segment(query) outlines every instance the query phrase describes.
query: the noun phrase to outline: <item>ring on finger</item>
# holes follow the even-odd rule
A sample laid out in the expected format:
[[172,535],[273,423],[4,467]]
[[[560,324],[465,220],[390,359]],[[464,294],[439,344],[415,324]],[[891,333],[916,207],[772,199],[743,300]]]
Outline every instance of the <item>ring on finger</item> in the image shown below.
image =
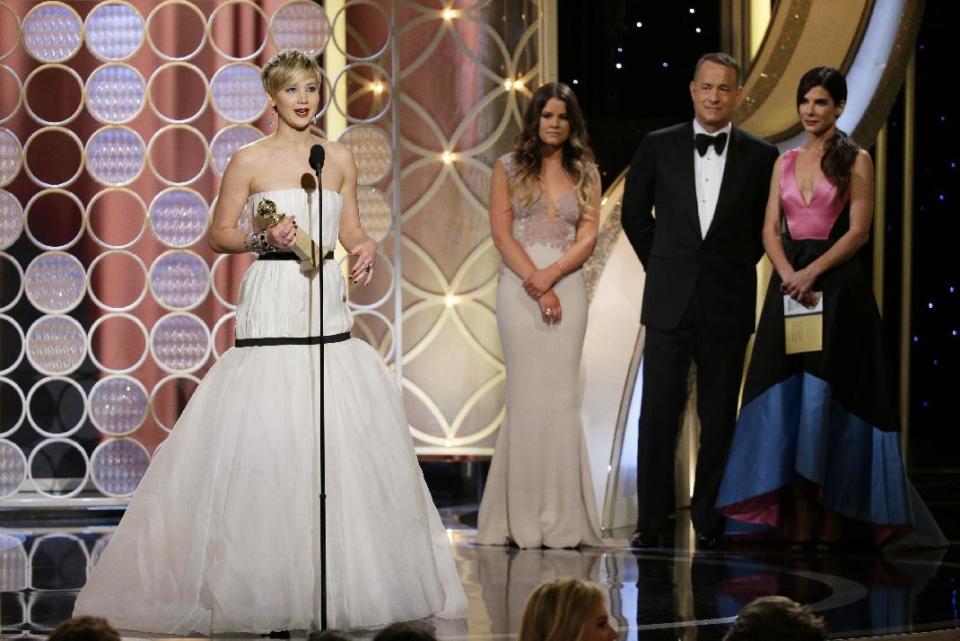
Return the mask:
[[368,273],[372,270],[373,266],[373,263],[367,263],[364,268],[363,271],[367,273]]

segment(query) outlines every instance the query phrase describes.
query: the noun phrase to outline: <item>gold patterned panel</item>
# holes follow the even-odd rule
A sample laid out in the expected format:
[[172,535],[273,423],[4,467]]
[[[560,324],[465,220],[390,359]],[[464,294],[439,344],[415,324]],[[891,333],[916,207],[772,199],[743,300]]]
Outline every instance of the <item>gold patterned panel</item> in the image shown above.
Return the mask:
[[524,0],[493,0],[485,2],[452,4],[425,0],[402,0],[396,4],[396,37],[399,68],[397,86],[400,172],[400,226],[402,233],[402,380],[408,417],[419,454],[490,455],[504,412],[503,386],[504,372],[495,313],[495,294],[500,258],[490,238],[486,206],[491,168],[498,157],[509,150],[531,91],[544,81],[542,66],[544,4],[555,9],[555,3]]

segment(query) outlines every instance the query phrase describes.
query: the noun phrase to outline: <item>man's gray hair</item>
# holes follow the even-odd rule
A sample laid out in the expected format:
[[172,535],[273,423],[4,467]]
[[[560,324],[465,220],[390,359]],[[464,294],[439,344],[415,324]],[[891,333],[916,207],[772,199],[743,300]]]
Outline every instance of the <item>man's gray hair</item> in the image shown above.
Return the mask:
[[739,63],[729,54],[721,52],[706,53],[699,59],[695,67],[693,79],[696,79],[703,64],[708,61],[713,63],[718,64],[734,69],[736,76],[736,83],[738,87],[742,84],[742,72]]

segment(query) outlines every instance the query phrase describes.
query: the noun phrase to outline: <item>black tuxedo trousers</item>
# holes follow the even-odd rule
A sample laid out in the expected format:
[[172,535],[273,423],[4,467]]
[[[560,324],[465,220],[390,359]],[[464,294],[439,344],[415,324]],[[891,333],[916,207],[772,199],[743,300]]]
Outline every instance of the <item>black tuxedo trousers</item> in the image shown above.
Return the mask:
[[699,304],[695,299],[677,328],[666,331],[648,327],[644,346],[642,395],[638,451],[638,529],[659,530],[675,508],[674,481],[675,452],[683,410],[686,404],[691,362],[695,363],[697,400],[696,407],[700,421],[700,440],[696,465],[694,490],[690,505],[692,522],[697,532],[713,536],[722,535],[723,519],[713,508],[715,503],[736,421],[736,411],[748,335],[715,335],[704,329]]

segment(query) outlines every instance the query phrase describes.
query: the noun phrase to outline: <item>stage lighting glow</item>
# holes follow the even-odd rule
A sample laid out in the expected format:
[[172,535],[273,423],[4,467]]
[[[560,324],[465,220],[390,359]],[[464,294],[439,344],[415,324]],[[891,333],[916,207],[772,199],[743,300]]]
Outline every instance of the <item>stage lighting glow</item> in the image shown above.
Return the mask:
[[91,479],[98,490],[108,496],[120,497],[133,495],[150,462],[150,456],[145,447],[137,441],[127,438],[107,440],[97,446],[90,458]]
[[377,188],[368,186],[362,186],[357,189],[358,205],[362,227],[371,239],[378,243],[382,242],[390,232],[392,224],[391,206],[385,194]]
[[206,361],[210,353],[211,336],[208,327],[198,316],[184,312],[174,312],[163,317],[155,324],[150,334],[150,351],[158,365],[168,373],[192,373],[201,367]]
[[205,261],[196,253],[184,250],[170,250],[158,257],[151,266],[149,273],[149,283],[150,289],[159,304],[167,310],[189,310],[199,305],[208,294],[210,285],[209,269]]
[[0,252],[11,246],[20,236],[24,227],[23,210],[18,199],[8,192],[0,189]]
[[22,164],[23,150],[17,137],[9,130],[4,128],[0,128],[0,188],[4,187],[10,183],[18,174]]
[[121,186],[128,184],[137,178],[143,170],[145,155],[144,142],[134,130],[123,126],[108,126],[98,130],[88,139],[85,151],[87,169],[93,178],[106,185]]
[[383,179],[392,167],[393,156],[389,138],[384,130],[376,126],[363,124],[350,127],[344,130],[338,140],[350,148],[356,162],[358,171],[358,184],[363,185],[372,185]]
[[25,17],[22,24],[23,42],[26,50],[33,58],[43,63],[62,62],[72,58],[80,49],[82,42],[83,23],[76,11],[62,2],[42,2],[33,8]]
[[113,1],[100,3],[88,14],[85,23],[86,44],[91,53],[101,61],[117,61],[127,59],[139,50],[143,43],[145,22],[140,13],[131,5],[125,2]]
[[210,83],[212,103],[216,112],[226,119],[235,122],[247,122],[255,120],[263,114],[268,104],[267,97],[262,86],[260,69],[249,63],[234,63],[220,68],[214,75]]
[[234,152],[238,149],[263,137],[263,132],[251,125],[233,125],[220,130],[213,138],[210,145],[210,167],[216,175],[222,176]]
[[42,312],[50,314],[65,313],[75,308],[82,300],[86,291],[86,274],[82,264],[75,256],[61,251],[42,253],[32,260],[25,271],[24,282],[26,296],[33,306]]
[[293,0],[276,11],[270,21],[270,25],[274,41],[278,49],[294,48],[315,56],[320,54],[326,47],[330,32],[330,26],[323,8],[311,0]]
[[30,327],[26,334],[26,356],[31,365],[39,372],[46,375],[67,375],[76,370],[82,363],[86,355],[86,335],[84,329],[77,320],[65,315],[45,315],[36,320]]
[[0,467],[4,472],[0,476],[0,499],[16,494],[26,479],[27,460],[20,448],[10,441],[0,439]]
[[120,63],[113,63],[104,65],[93,71],[86,81],[86,104],[89,111],[94,118],[105,124],[120,124],[128,122],[137,116],[146,104],[146,82],[138,70],[128,65]]

